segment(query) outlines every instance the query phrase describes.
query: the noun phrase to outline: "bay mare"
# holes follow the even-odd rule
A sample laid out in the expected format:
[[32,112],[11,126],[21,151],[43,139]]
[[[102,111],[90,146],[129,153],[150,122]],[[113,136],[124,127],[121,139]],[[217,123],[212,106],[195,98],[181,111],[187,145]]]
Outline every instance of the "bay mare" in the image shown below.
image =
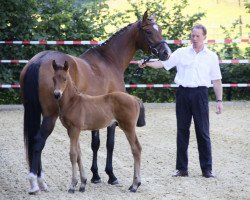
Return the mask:
[[55,70],[53,78],[54,86],[54,95],[57,100],[58,98],[59,108],[59,117],[63,125],[67,130],[70,140],[70,159],[72,166],[72,179],[69,190],[70,194],[75,192],[78,180],[77,177],[77,163],[79,168],[81,184],[79,190],[83,192],[85,189],[87,179],[83,167],[81,156],[81,151],[79,137],[81,130],[97,130],[106,127],[115,122],[117,122],[118,126],[123,130],[131,147],[132,154],[134,158],[134,173],[132,185],[128,188],[131,192],[135,192],[141,183],[140,169],[141,163],[141,146],[136,135],[136,126],[141,127],[145,125],[145,113],[142,101],[137,97],[121,92],[114,92],[102,95],[92,96],[78,92],[70,76],[69,71],[70,66],[66,60],[64,66],[58,65],[53,60],[53,69]]
[[[24,109],[24,140],[29,168],[29,172],[33,175],[38,177],[38,184],[39,188],[34,188],[30,182],[29,194],[35,194],[38,189],[42,191],[49,190],[44,178],[42,167],[41,154],[47,139],[53,130],[59,113],[58,105],[53,95],[53,78],[52,60],[55,60],[57,64],[63,65],[66,60],[71,67],[70,72],[71,77],[79,91],[91,95],[99,95],[117,91],[125,92],[124,77],[124,73],[137,50],[140,49],[148,53],[153,53],[161,60],[165,60],[169,57],[170,51],[169,47],[163,39],[160,28],[157,24],[153,15],[148,16],[147,12],[145,12],[142,19],[125,27],[117,32],[101,45],[91,48],[78,57],[55,51],[44,51],[37,54],[27,63],[21,72],[20,77],[20,83]],[[107,157],[105,170],[109,177],[108,183],[113,184],[118,183],[117,179],[113,172],[112,159],[114,144],[114,136],[116,124],[112,124],[107,129]],[[100,145],[99,132],[100,131],[96,130],[92,132],[92,140],[93,160],[91,170],[93,174],[91,181],[94,183],[100,182],[100,177],[98,173],[97,158],[97,153]]]

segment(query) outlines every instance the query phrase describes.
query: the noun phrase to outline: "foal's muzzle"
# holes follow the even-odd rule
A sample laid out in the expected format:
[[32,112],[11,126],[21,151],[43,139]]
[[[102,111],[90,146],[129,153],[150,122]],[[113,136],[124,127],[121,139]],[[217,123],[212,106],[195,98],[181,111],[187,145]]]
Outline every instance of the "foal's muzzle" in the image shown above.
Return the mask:
[[59,90],[55,90],[54,93],[54,95],[55,99],[59,100],[61,98],[62,94],[63,93]]

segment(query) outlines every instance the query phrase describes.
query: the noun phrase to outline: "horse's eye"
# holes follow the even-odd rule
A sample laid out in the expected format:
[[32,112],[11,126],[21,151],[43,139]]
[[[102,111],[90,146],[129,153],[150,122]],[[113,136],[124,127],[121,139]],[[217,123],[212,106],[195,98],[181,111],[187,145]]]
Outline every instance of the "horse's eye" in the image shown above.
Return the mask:
[[63,78],[63,80],[65,83],[67,79],[65,78]]
[[146,30],[146,32],[145,30],[146,34],[151,35],[153,33],[150,31]]

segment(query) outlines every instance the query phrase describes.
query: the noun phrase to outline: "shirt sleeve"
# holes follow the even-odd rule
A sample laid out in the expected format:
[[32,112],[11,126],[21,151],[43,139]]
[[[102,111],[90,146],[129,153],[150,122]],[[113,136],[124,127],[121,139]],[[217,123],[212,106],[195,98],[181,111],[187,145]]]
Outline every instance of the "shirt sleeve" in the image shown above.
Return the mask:
[[222,79],[221,71],[220,69],[218,56],[214,53],[213,54],[213,60],[212,67],[210,72],[210,76],[211,80],[217,80]]
[[180,49],[177,49],[177,50],[173,52],[170,56],[168,60],[164,61],[161,61],[163,66],[166,70],[169,70],[174,67],[178,65],[179,59],[180,61],[178,54],[179,56]]

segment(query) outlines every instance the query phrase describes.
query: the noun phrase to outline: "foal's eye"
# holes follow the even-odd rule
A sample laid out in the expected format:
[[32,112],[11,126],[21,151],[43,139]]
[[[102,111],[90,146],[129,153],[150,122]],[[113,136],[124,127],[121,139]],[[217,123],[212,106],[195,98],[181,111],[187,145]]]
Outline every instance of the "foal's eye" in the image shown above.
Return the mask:
[[65,78],[63,78],[63,80],[65,83],[67,79]]

